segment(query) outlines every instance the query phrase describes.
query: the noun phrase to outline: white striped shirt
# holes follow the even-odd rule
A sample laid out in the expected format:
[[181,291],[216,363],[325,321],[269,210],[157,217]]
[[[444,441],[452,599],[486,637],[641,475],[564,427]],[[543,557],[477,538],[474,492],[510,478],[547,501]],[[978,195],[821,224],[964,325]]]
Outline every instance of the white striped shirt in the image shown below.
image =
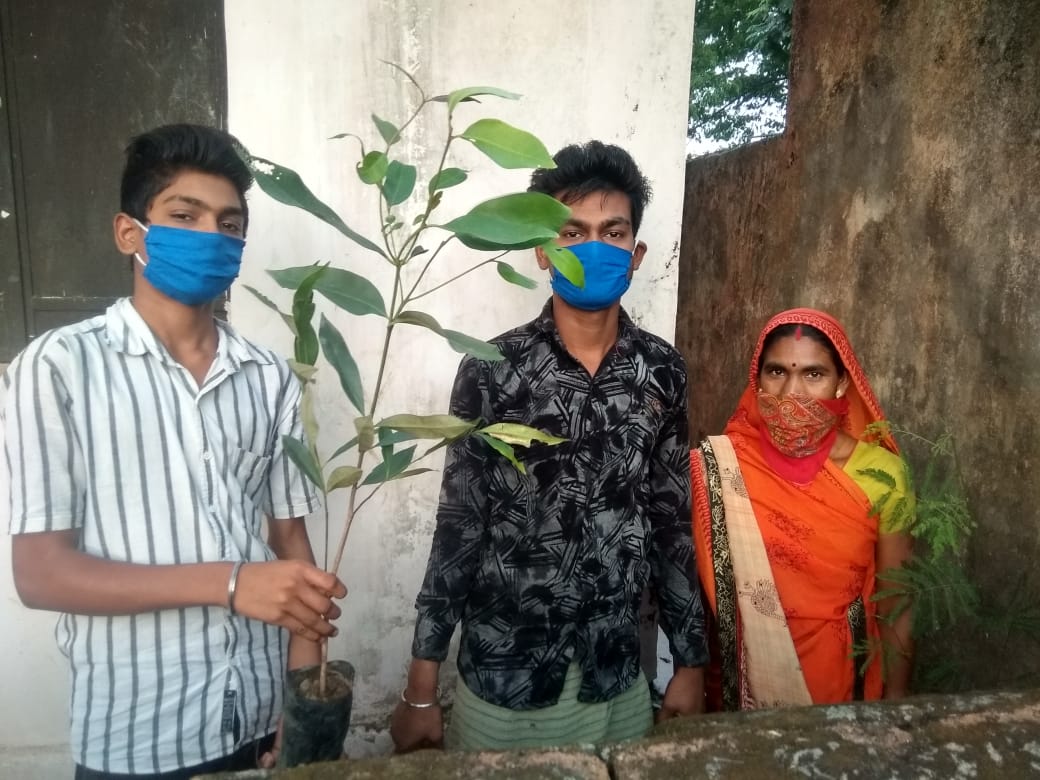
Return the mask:
[[[261,531],[264,514],[277,518],[299,517],[315,509],[317,498],[281,446],[282,434],[302,437],[299,383],[284,360],[240,337],[228,325],[218,322],[218,354],[201,388],[163,346],[126,298],[100,316],[49,332],[30,344],[5,373],[2,409],[10,484],[11,534],[78,529],[81,550],[104,559],[150,564],[274,559]],[[122,616],[61,615],[55,635],[72,668],[71,741],[73,759],[88,768],[119,773],[156,773],[201,763],[233,752],[237,746],[271,732],[278,723],[287,638],[283,630],[206,606]],[[232,723],[238,720],[240,737],[236,743]]]

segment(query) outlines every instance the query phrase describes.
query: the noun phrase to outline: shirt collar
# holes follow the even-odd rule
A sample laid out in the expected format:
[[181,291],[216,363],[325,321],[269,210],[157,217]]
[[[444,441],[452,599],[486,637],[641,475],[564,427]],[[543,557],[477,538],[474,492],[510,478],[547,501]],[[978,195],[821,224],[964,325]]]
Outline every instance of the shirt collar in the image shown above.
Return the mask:
[[[626,355],[632,351],[633,341],[637,337],[638,329],[625,310],[621,308],[619,312],[618,333],[617,340],[614,346],[618,353]],[[554,320],[553,309],[553,298],[549,297],[539,316],[535,321],[535,327],[547,337],[553,340],[565,349]]]
[[[106,336],[109,344],[114,349],[128,355],[139,356],[150,354],[166,364],[177,364],[172,356],[133,306],[130,298],[121,298],[106,310],[105,320]],[[216,359],[218,363],[226,361],[229,373],[238,371],[242,364],[248,361],[254,361],[261,364],[267,364],[271,361],[249,347],[246,341],[225,322],[217,319],[218,343]]]

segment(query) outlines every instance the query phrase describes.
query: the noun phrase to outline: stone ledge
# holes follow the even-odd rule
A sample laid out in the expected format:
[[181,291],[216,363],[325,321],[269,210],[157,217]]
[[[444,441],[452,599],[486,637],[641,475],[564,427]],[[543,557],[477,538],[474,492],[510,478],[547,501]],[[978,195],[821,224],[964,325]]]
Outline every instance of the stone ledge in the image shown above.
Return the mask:
[[676,720],[660,726],[647,739],[612,750],[610,761],[616,780],[651,780],[681,777],[708,777],[718,780],[791,776],[826,778],[1013,778],[1040,774],[1040,690],[1032,692],[913,697],[899,702],[814,707],[792,710],[761,711]]
[[447,778],[613,780],[669,780],[706,777],[715,780],[744,780],[780,777],[864,779],[956,778],[1005,779],[1040,775],[1040,690],[1033,691],[914,697],[898,702],[826,706],[717,715],[673,720],[659,726],[643,741],[603,747],[598,755],[589,749],[471,753],[425,751],[400,757],[353,760],[275,771],[259,771],[213,776],[227,780],[274,778],[278,780],[390,780],[438,780]]
[[429,750],[391,758],[352,760],[311,765],[287,770],[261,770],[211,776],[212,780],[256,780],[273,777],[282,780],[391,780],[469,780],[473,778],[492,780],[611,780],[607,765],[593,753],[576,748],[572,750],[523,751],[470,753]]

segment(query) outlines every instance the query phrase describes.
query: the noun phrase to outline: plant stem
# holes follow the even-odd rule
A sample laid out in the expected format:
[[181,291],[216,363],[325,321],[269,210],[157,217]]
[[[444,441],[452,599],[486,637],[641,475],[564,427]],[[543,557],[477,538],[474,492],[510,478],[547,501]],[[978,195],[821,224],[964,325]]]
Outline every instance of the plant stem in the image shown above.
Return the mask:
[[327,686],[328,649],[328,637],[320,639],[321,655],[319,674],[319,696],[323,698],[326,696]]
[[[368,416],[373,422],[377,406],[388,360],[389,348],[394,327],[394,317],[400,313],[400,307],[394,306],[401,289],[401,265],[395,265],[395,275],[393,292],[391,298],[391,305],[390,318],[387,324],[377,377]],[[336,574],[339,570],[346,544],[355,514],[355,505],[359,486],[356,482],[351,488],[349,495],[347,513],[345,518],[344,527],[339,540],[332,567],[329,571]],[[357,467],[361,471],[367,451],[359,447]]]
[[[402,246],[402,260],[406,262],[410,253],[417,242],[420,235],[426,230],[429,217],[433,210],[435,193],[431,192],[428,197],[426,208],[418,225]],[[448,133],[434,177],[439,175],[443,170],[451,144],[454,139],[451,112],[448,116]]]
[[[323,637],[320,641],[321,647],[321,655],[319,675],[319,696],[323,697],[326,695],[327,681],[328,639]],[[323,568],[328,571],[329,525],[328,496],[327,491],[323,489],[324,531]]]

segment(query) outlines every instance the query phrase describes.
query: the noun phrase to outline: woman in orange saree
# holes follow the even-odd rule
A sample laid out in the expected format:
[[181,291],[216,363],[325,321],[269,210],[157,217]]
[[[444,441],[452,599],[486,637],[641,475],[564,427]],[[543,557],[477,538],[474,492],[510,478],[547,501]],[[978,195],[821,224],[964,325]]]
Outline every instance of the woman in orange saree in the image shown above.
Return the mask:
[[[713,660],[708,677],[709,710],[801,705],[902,696],[908,689],[912,656],[909,609],[896,613],[894,599],[875,601],[876,573],[901,566],[910,556],[912,544],[903,522],[913,501],[895,442],[887,433],[870,443],[868,425],[884,417],[842,326],[825,312],[797,308],[774,316],[762,331],[752,359],[748,385],[722,436],[708,438],[691,455],[694,500],[693,529],[699,571],[712,622]],[[894,489],[870,475],[886,471],[895,483]]]

